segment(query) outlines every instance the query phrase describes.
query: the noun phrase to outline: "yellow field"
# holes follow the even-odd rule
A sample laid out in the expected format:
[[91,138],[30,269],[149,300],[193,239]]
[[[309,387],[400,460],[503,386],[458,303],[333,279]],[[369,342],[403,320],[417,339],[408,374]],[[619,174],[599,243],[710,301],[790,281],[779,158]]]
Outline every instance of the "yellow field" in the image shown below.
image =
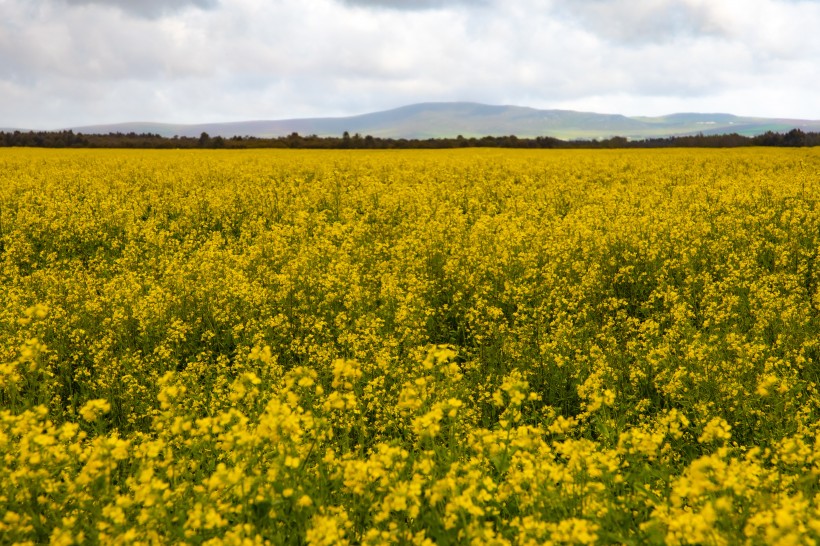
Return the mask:
[[345,544],[606,544],[813,544],[820,540],[820,261],[820,150],[524,151],[353,152],[55,151],[3,149],[0,156],[0,543]]

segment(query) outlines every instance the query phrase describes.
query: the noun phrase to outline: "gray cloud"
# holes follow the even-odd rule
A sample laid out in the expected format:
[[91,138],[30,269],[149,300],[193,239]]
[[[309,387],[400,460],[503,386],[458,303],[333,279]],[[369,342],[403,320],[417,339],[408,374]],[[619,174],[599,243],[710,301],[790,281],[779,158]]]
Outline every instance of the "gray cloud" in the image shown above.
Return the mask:
[[682,37],[719,36],[725,32],[723,25],[714,15],[708,3],[697,0],[575,0],[559,4],[559,11],[573,19],[583,27],[610,41],[628,44],[655,43],[671,42]]
[[151,19],[170,14],[175,13],[181,10],[192,7],[203,9],[210,9],[216,7],[218,0],[61,0],[69,5],[76,6],[94,4],[104,6],[114,7],[130,14]]

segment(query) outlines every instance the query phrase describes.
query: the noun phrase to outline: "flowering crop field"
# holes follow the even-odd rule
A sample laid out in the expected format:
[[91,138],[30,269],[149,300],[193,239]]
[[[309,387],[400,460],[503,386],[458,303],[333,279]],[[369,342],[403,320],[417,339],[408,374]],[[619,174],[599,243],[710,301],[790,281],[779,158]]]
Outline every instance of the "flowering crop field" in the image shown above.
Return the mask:
[[0,158],[0,542],[28,544],[551,544],[814,544],[820,541],[820,150],[460,151],[56,151],[5,149]]

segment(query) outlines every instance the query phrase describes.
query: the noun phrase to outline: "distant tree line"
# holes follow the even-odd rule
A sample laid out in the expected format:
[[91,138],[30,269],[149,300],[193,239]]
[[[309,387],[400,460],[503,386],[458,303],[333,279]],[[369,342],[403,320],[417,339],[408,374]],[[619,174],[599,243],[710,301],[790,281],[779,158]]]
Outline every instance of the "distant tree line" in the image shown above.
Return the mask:
[[110,133],[105,135],[76,133],[72,131],[0,132],[0,147],[86,148],[217,149],[290,148],[295,149],[436,149],[482,147],[567,149],[646,148],[689,147],[722,148],[751,146],[806,147],[820,145],[820,134],[794,129],[786,133],[767,132],[761,135],[749,137],[738,134],[676,136],[672,137],[632,140],[622,137],[588,140],[563,140],[551,137],[492,136],[418,139],[386,138],[345,133],[340,137],[303,136],[296,133],[281,137],[267,138],[244,136],[225,138],[202,133],[199,137],[166,137],[149,133]]

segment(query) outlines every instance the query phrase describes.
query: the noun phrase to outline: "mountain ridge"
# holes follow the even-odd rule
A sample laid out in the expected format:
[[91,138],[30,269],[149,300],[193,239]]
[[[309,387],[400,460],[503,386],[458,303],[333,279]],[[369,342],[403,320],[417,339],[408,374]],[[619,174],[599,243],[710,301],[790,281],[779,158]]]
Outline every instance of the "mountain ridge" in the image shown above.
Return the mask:
[[340,136],[345,132],[387,138],[451,138],[461,135],[467,137],[514,135],[521,137],[547,136],[564,139],[597,139],[618,136],[635,139],[693,135],[701,133],[705,135],[736,133],[751,137],[768,131],[783,132],[796,128],[808,132],[820,132],[820,120],[750,117],[724,113],[675,113],[662,116],[630,116],[558,109],[541,109],[511,105],[493,105],[471,102],[427,102],[402,106],[397,108],[351,116],[189,124],[138,122],[80,126],[65,128],[84,134],[133,133],[150,133],[168,137],[197,137],[204,132],[213,137],[277,137],[297,133],[301,135]]

